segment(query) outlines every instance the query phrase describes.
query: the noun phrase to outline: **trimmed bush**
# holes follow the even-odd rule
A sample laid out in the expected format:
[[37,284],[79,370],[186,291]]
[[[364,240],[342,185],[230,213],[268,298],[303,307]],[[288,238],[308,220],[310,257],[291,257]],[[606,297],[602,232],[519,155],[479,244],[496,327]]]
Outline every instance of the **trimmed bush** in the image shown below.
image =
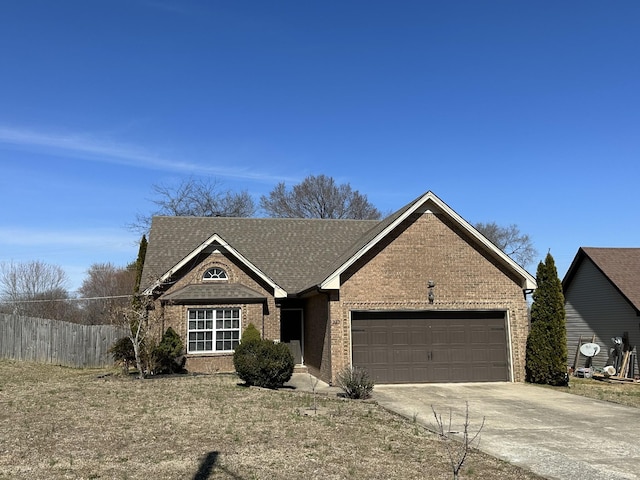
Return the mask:
[[152,354],[153,369],[154,373],[159,374],[181,373],[184,372],[185,357],[184,356],[184,345],[179,335],[170,327],[169,327],[164,334],[159,344],[153,349]]
[[359,367],[347,366],[336,376],[337,384],[343,391],[348,398],[355,399],[366,399],[370,397],[374,386],[373,380],[371,379],[367,370]]
[[249,386],[256,386],[273,389],[282,387],[292,376],[295,364],[293,356],[286,345],[268,340],[255,338],[247,341],[242,341],[235,351],[233,359],[235,369],[238,376]]

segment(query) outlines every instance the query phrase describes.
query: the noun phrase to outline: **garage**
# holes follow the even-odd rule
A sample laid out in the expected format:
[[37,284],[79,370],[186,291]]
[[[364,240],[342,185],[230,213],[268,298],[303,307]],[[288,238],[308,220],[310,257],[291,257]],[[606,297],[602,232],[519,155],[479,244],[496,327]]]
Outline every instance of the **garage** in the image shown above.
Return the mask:
[[351,315],[352,353],[353,365],[367,369],[376,383],[406,383],[485,382],[510,380],[506,317],[505,311],[353,311]]

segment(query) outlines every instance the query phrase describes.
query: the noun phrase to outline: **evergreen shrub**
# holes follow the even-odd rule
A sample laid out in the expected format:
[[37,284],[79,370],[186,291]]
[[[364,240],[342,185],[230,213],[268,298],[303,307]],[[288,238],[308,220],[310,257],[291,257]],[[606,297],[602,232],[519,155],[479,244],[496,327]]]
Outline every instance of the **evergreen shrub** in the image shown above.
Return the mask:
[[252,341],[260,341],[261,337],[260,333],[253,323],[250,323],[245,330],[242,335],[241,339],[241,343],[244,343]]
[[243,334],[240,344],[236,347],[233,358],[234,367],[239,378],[244,381],[246,385],[273,389],[282,387],[292,376],[295,364],[294,359],[287,345],[260,338],[259,332],[250,324]]
[[135,365],[136,360],[133,345],[129,337],[126,336],[119,339],[109,348],[108,353],[110,353],[115,363],[122,366],[123,372],[127,373],[130,365]]
[[533,303],[531,307],[531,329],[527,339],[526,352],[526,380],[531,383],[544,384],[556,386],[568,385],[566,326],[563,289],[562,284],[557,275],[557,271],[553,257],[548,253],[545,262],[539,262],[536,276],[537,288],[533,295]]
[[186,359],[184,356],[184,345],[182,340],[178,334],[170,327],[169,327],[164,334],[159,344],[153,349],[152,354],[153,369],[155,374],[160,374],[183,373]]

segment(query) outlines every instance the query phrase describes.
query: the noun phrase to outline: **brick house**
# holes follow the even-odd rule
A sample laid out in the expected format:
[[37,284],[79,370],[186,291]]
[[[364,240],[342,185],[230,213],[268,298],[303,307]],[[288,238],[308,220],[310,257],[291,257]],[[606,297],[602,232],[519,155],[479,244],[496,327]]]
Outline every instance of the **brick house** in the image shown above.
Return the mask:
[[490,381],[522,381],[524,377],[525,348],[528,325],[526,293],[535,288],[535,279],[478,232],[432,192],[428,192],[381,221],[320,219],[157,217],[153,219],[143,273],[147,283],[145,293],[153,298],[158,332],[170,326],[185,339],[188,371],[233,371],[232,356],[244,328],[252,322],[266,338],[287,343],[300,366],[330,383],[347,364],[367,368],[377,383]]

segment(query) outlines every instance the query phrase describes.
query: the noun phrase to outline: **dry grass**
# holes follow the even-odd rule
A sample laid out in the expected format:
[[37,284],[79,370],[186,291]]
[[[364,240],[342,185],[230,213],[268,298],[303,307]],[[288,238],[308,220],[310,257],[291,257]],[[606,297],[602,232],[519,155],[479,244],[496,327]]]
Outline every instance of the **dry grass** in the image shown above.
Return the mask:
[[[319,397],[320,414],[309,416],[303,414],[313,404],[312,395],[289,391],[272,391],[240,387],[233,376],[214,375],[162,377],[141,381],[115,375],[99,378],[102,371],[73,369],[0,360],[0,479],[206,479],[357,478],[448,479],[453,478],[438,439],[416,424],[392,414],[374,404]],[[463,473],[466,479],[535,479],[539,477],[478,452],[473,452]]]
[[605,401],[616,403],[633,407],[640,408],[640,383],[636,382],[627,382],[587,379],[571,377],[569,387],[552,387],[565,392]]

